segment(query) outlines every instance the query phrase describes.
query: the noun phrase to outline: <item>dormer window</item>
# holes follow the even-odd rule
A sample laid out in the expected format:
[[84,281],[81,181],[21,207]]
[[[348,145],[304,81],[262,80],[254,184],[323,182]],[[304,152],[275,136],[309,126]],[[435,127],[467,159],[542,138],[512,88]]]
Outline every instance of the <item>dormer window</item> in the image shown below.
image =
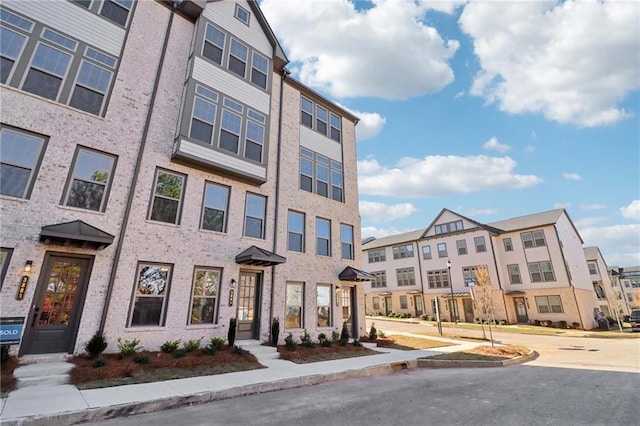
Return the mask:
[[459,221],[452,222],[436,225],[435,226],[435,235],[450,233],[463,230],[463,223],[460,219]]
[[236,4],[235,13],[235,17],[242,22],[247,25],[249,25],[250,19],[250,14],[247,10],[240,6],[240,5]]

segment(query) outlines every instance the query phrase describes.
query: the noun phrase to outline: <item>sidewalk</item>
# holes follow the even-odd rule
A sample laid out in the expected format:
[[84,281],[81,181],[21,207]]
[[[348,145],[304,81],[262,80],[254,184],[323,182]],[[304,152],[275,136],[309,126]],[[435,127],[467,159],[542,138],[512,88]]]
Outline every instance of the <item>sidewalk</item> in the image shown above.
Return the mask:
[[[463,342],[437,337],[428,338],[448,342],[453,345],[436,349],[407,351],[374,347],[364,343],[381,354],[305,364],[299,364],[279,359],[261,359],[258,355],[258,361],[267,368],[233,373],[189,378],[88,390],[78,390],[74,385],[59,385],[30,387],[14,391],[1,401],[0,423],[4,426],[15,425],[68,425],[185,406],[241,396],[306,386],[345,379],[389,374],[398,370],[417,367],[417,358],[443,353],[470,349],[480,345],[474,342]],[[240,340],[239,345],[251,350],[250,342]]]

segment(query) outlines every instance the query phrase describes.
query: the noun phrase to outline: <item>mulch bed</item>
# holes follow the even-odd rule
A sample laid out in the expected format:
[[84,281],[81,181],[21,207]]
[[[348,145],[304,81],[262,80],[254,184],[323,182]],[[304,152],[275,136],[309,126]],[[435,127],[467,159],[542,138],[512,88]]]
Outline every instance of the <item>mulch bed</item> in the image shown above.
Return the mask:
[[355,346],[351,344],[342,346],[336,343],[329,347],[325,347],[318,344],[312,348],[300,345],[293,351],[289,350],[283,345],[278,346],[278,350],[281,359],[288,360],[300,364],[324,361],[347,358],[379,354],[379,352],[369,349],[363,346]]
[[529,349],[525,347],[516,345],[507,345],[505,346],[480,346],[470,350],[435,355],[427,358],[433,359],[452,360],[472,360],[495,361],[500,361],[509,359],[529,353]]

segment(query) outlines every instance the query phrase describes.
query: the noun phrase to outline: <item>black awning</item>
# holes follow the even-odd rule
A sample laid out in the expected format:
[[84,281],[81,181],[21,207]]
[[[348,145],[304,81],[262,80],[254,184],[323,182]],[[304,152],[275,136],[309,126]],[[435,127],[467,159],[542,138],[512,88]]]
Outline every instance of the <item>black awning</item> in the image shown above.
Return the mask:
[[375,280],[375,275],[369,273],[352,267],[348,265],[339,275],[339,279],[342,281],[370,281]]
[[510,296],[516,296],[525,295],[525,293],[524,291],[520,291],[516,290],[517,291],[510,291],[505,293],[505,295]]
[[40,242],[47,244],[51,244],[82,247],[88,247],[96,249],[103,249],[113,243],[114,236],[103,231],[80,220],[75,221],[45,226],[41,227],[40,238]]
[[278,265],[286,262],[286,258],[269,251],[253,246],[252,246],[236,256],[236,263],[245,265],[268,266]]

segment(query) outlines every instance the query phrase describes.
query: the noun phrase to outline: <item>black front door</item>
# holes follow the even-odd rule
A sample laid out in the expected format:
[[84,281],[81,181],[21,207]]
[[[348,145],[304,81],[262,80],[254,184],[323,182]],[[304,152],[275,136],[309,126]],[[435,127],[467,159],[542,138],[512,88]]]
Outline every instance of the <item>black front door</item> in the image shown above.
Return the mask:
[[470,299],[464,298],[463,300],[462,298],[463,304],[464,314],[465,318],[465,322],[472,323],[474,319],[473,301]]
[[256,272],[241,272],[239,277],[238,296],[237,325],[237,329],[236,338],[240,340],[245,339],[252,339],[256,338],[258,326],[257,321],[258,316],[257,312],[259,304],[259,284],[260,274]]
[[44,260],[42,270],[33,301],[20,354],[34,354],[64,352],[72,353],[75,343],[81,315],[93,261],[93,257],[62,254],[53,254],[47,253]]

